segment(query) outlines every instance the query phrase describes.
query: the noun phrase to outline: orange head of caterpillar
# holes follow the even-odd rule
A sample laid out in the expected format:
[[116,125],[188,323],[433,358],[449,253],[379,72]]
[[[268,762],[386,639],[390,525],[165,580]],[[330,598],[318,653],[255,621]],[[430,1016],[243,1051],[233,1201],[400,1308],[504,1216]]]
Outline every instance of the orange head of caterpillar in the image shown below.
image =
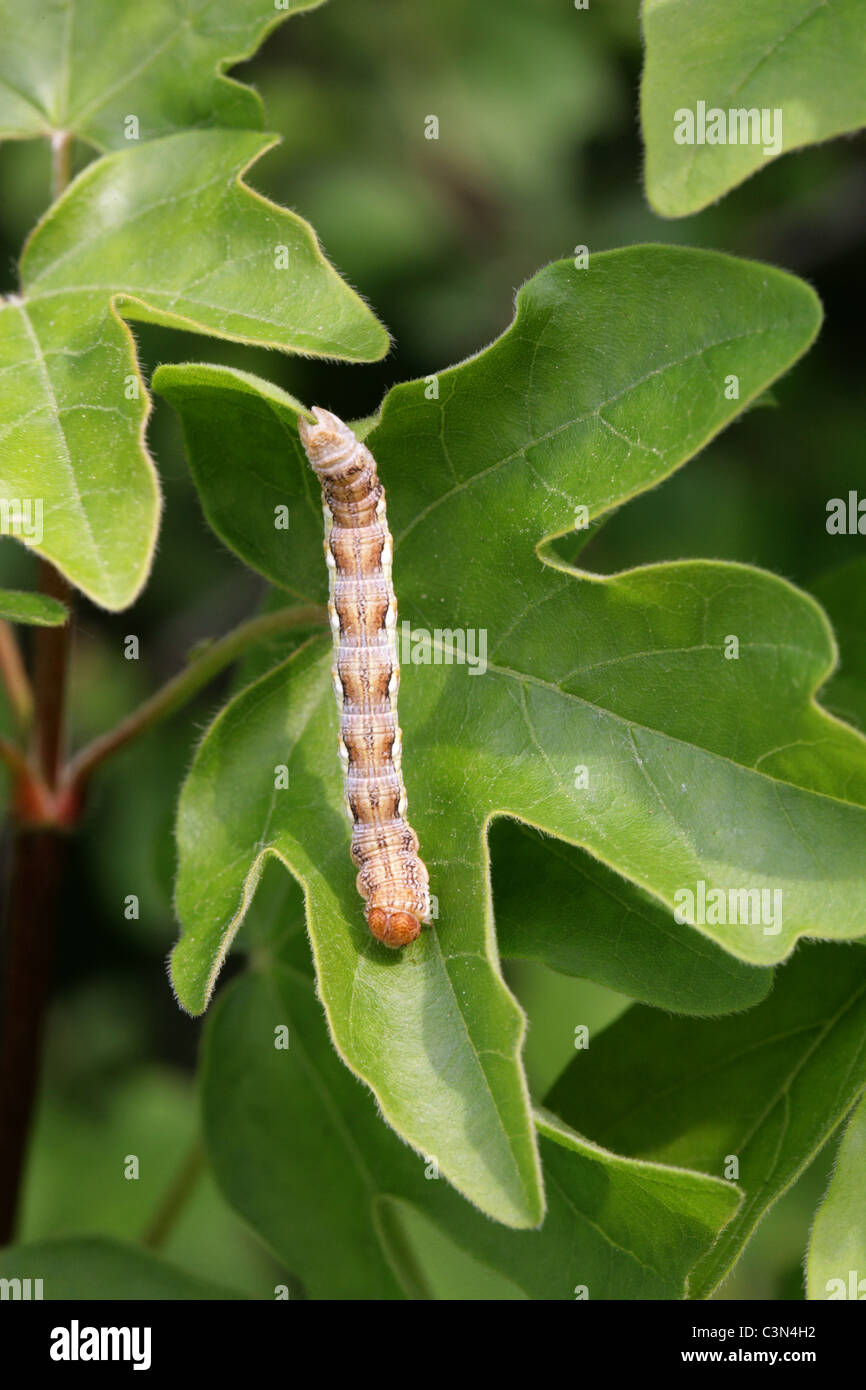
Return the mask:
[[419,936],[421,929],[421,922],[414,913],[403,910],[392,910],[379,906],[368,908],[366,915],[369,928],[374,937],[388,947],[396,949],[411,943]]

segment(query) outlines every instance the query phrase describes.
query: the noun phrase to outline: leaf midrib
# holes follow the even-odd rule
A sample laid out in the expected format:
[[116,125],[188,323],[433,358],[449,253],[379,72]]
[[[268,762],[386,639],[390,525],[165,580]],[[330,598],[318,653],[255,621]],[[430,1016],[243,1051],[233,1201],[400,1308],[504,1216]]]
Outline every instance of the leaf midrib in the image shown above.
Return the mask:
[[[433,931],[432,935],[443,980],[446,985],[453,1007],[464,1033],[469,1053],[473,1057],[491,1105],[494,1119],[504,1139],[511,1158],[518,1185],[517,1199],[503,1186],[502,1179],[491,1173],[491,1177],[508,1195],[508,1200],[516,1210],[526,1207],[527,1190],[521,1158],[515,1146],[516,1135],[511,1134],[505,1124],[498,1101],[482,1060],[482,1055],[497,1055],[506,1060],[512,1060],[514,1054],[484,1052],[476,1046],[465,1014],[447,966],[448,957],[443,952],[438,933]],[[489,952],[485,950],[471,953],[476,958],[486,960],[498,987],[505,990],[510,1004],[519,1010],[519,1005],[505,984]],[[357,1040],[351,1029],[351,1020],[357,983],[364,959],[358,955],[352,974],[349,1005],[345,1015],[349,1021],[353,1047],[357,1048]],[[543,1194],[541,1169],[533,1127],[531,1148],[536,1189]],[[532,1127],[531,1103],[527,1085],[521,1067],[520,1072],[521,1096]],[[377,1088],[376,1095],[384,1116],[388,1119],[389,1107]],[[415,1130],[415,1121],[410,1117],[409,1128]],[[490,896],[488,887],[487,906],[489,912]],[[393,1125],[399,1134],[400,1129]]]
[[[813,1143],[811,1151],[801,1155],[794,1165],[787,1182],[780,1183],[780,1190],[764,1208],[760,1206],[762,1192],[770,1180],[766,1174],[760,1187],[753,1192],[747,1190],[743,1205],[699,1263],[706,1262],[708,1268],[713,1271],[715,1253],[716,1272],[720,1263],[725,1267],[712,1275],[714,1289],[730,1270],[743,1247],[766,1213],[805,1169],[818,1149],[841,1123],[851,1106],[847,1106],[823,1134],[815,1135],[813,1129]],[[790,1107],[790,1088],[810,1058],[845,1014],[866,991],[865,981],[828,1022],[788,1076],[785,1083],[771,1099],[762,1114],[741,1142],[743,1146],[749,1143],[759,1127],[784,1098],[786,1107]],[[781,1132],[770,1176],[776,1175],[778,1156],[784,1136]],[[866,1089],[865,1077],[851,1103],[856,1105]],[[734,1228],[740,1222],[742,1239]],[[733,1258],[728,1258],[732,1244],[734,1248]]]
[[[789,31],[779,37],[770,48],[764,51],[753,64],[751,68],[732,86],[727,87],[718,99],[719,105],[734,98],[752,78],[759,67],[786,44],[793,33],[812,18],[819,9],[827,6],[827,0],[816,0],[811,10],[799,18]],[[678,181],[683,190],[689,190],[698,164],[698,156],[703,147],[695,143],[690,147],[688,157],[684,162],[684,167]],[[791,152],[783,149],[782,153]]]
[[[725,763],[746,775],[759,777],[776,787],[789,787],[803,795],[816,796],[830,802],[866,813],[866,807],[859,803],[818,791],[770,774],[736,761],[735,759],[634,719],[619,714],[573,692],[563,690],[554,682],[488,661],[486,670],[522,683],[531,684],[552,692],[565,699],[579,704],[595,714],[611,719],[628,731],[637,730],[673,743],[698,755]],[[438,643],[431,635],[431,646],[454,652],[446,644]],[[861,735],[862,740],[866,743],[866,736]]]
[[[782,320],[771,328],[757,328],[706,343],[691,352],[656,367],[597,404],[593,409],[564,421],[544,433],[525,441],[516,449],[481,470],[470,475],[436,498],[413,517],[400,533],[394,536],[394,551],[410,533],[435,510],[455,496],[496,472],[501,468],[520,459],[525,462],[529,451],[582,423],[601,417],[601,412],[609,406],[637,389],[656,376],[702,358],[704,354],[718,347],[789,328],[789,320]],[[588,520],[593,520],[609,509],[614,499],[609,499],[596,510],[589,510]],[[685,442],[681,461],[689,460],[701,445]],[[721,421],[711,432],[708,438],[712,437],[724,427],[727,421]],[[366,441],[375,454],[375,438]],[[770,380],[774,380],[785,369],[781,367]],[[678,455],[671,460],[671,468],[676,467]],[[748,397],[741,406],[741,411],[752,397]],[[538,544],[553,537],[542,537]]]
[[[866,980],[845,1001],[843,1005],[827,1019],[810,1021],[761,1038],[723,1056],[709,1065],[678,1079],[676,1083],[662,1090],[653,1090],[651,1094],[643,1093],[639,1101],[618,1113],[610,1128],[609,1139],[612,1144],[618,1142],[616,1136],[626,1124],[641,1112],[646,1106],[662,1104],[671,1096],[676,1096],[751,1056],[806,1034],[815,1034],[813,1041],[802,1051],[752,1126],[737,1142],[739,1152],[749,1142],[808,1061],[840,1020],[866,990]],[[663,1160],[647,1160],[659,1163]]]
[[[181,290],[176,294],[139,286],[114,287],[106,285],[90,284],[65,287],[33,293],[29,290],[25,290],[26,301],[33,304],[52,298],[67,297],[79,294],[104,295],[110,300],[127,300],[133,305],[137,298],[144,307],[171,317],[177,321],[197,325],[196,332],[214,332],[210,327],[181,313],[173,313],[173,306],[187,304],[219,314],[225,318],[266,325],[271,328],[282,329],[285,336],[286,320],[272,319],[260,314],[252,313],[248,308],[238,309],[227,308],[224,304],[212,303],[192,296]],[[290,329],[294,337],[314,337],[313,329]],[[160,304],[160,298],[168,302]]]
[[[333,1100],[329,1089],[323,1081],[316,1063],[303,1046],[298,1051],[308,1076],[313,1084],[329,1122],[369,1195],[373,1197],[381,1194],[384,1190],[365,1161],[362,1151],[355,1141],[350,1127],[344,1122],[339,1107]],[[276,960],[270,967],[276,975],[283,975],[302,985],[315,998],[315,992],[308,977],[301,971]]]
[[[66,125],[80,127],[85,119],[105,107],[113,96],[137,77],[156,60],[159,55],[176,42],[183,30],[192,28],[190,17],[186,15],[181,22],[147,55],[89,104],[76,110],[67,110]],[[207,0],[201,9],[195,13],[196,20],[210,5],[213,0]],[[66,99],[68,104],[68,90]]]
[[91,524],[79,487],[67,440],[61,423],[59,407],[41,344],[23,299],[18,299],[9,306],[18,310],[34,355],[34,359],[50,409],[50,417],[61,446],[60,452],[70,481],[74,498],[88,536],[91,552],[99,570],[104,584],[110,587],[105,561],[96,543]]

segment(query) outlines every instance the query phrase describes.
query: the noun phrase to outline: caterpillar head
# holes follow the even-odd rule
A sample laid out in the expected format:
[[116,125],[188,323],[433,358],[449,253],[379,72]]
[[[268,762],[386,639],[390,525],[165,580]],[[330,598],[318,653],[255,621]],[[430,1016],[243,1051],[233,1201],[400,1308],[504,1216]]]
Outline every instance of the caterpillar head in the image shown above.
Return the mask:
[[414,913],[403,910],[391,910],[379,906],[369,908],[366,914],[369,928],[374,937],[388,947],[396,949],[404,946],[417,939],[421,930],[421,922]]

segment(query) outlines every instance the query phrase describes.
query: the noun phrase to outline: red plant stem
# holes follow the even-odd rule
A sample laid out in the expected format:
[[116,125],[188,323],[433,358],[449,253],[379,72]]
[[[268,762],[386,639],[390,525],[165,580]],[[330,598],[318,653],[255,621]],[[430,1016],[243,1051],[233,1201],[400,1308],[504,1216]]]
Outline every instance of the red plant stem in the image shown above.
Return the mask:
[[[0,1244],[12,1240],[15,1231],[22,1174],[39,1079],[44,1015],[49,996],[54,928],[59,902],[66,838],[55,829],[19,826],[14,830],[3,948],[3,992],[0,1019]],[[34,759],[47,788],[53,792],[58,783],[64,744],[64,708],[71,625],[41,630],[36,634],[34,662]],[[42,591],[69,604],[71,593],[63,578],[44,561],[40,574]]]
[[[179,707],[254,644],[278,632],[325,623],[328,612],[318,605],[306,605],[257,616],[202,649],[187,667],[118,726],[79,752],[64,769],[64,706],[71,626],[39,630],[35,644],[33,749],[31,764],[14,745],[0,743],[0,754],[18,775],[18,826],[14,835],[6,924],[3,1010],[0,1019],[0,1245],[13,1238],[28,1137],[38,1085],[43,1016],[49,995],[53,929],[58,909],[67,839],[62,827],[74,828],[90,775],[102,762]],[[43,565],[42,590],[71,607],[71,590],[52,567]],[[157,1243],[162,1238],[163,1218],[159,1218],[147,1238]],[[45,826],[44,817],[57,817],[53,825]]]
[[[48,787],[54,789],[58,783],[64,749],[65,729],[65,704],[68,660],[71,637],[71,618],[64,626],[36,629],[34,648],[34,691],[35,737],[34,758]],[[60,574],[49,563],[42,561],[40,578],[42,592],[63,602],[71,611],[72,591]]]
[[79,800],[83,796],[88,780],[96,768],[130,742],[179,709],[218,674],[256,643],[274,634],[297,628],[320,626],[327,622],[327,610],[319,605],[305,605],[279,609],[250,619],[220,638],[207,643],[188,665],[113,729],[95,739],[71,758],[64,773],[64,783]]
[[8,1243],[15,1234],[20,1187],[39,1078],[44,1015],[50,987],[53,928],[59,897],[65,838],[51,830],[20,830],[16,835],[8,897],[2,1021],[0,1025],[0,1235],[0,1244]]

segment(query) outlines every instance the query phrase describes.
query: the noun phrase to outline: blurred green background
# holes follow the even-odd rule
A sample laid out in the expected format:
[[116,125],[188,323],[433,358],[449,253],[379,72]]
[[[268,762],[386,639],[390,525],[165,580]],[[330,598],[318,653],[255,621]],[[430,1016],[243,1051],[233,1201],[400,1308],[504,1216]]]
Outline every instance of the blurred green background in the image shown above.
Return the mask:
[[[706,246],[773,262],[809,279],[824,300],[828,321],[815,349],[774,392],[776,406],[754,409],[676,477],[615,515],[584,551],[585,564],[607,571],[664,558],[705,556],[745,561],[774,570],[823,597],[841,633],[844,666],[824,697],[832,709],[864,725],[864,697],[846,642],[857,629],[851,580],[866,590],[862,539],[826,534],[826,501],[866,487],[862,423],[864,370],[862,312],[866,282],[866,155],[862,138],[843,140],[777,161],[709,211],[675,223],[652,214],[642,196],[637,102],[641,57],[637,0],[608,0],[577,12],[570,0],[433,0],[338,0],[286,24],[235,75],[258,86],[279,145],[247,176],[255,187],[309,219],[341,273],[363,293],[395,337],[385,362],[361,367],[303,361],[136,324],[135,333],[147,374],[163,361],[224,361],[262,374],[303,399],[356,418],[372,412],[391,383],[436,371],[489,343],[510,321],[514,290],[540,266],[586,243],[592,251],[649,240]],[[82,837],[71,850],[42,1099],[26,1199],[23,1238],[94,1232],[137,1238],[149,1228],[178,1173],[189,1172],[192,1195],[163,1249],[189,1270],[263,1298],[286,1276],[220,1197],[205,1169],[185,1168],[197,1128],[194,1070],[202,1024],[178,1012],[163,963],[174,937],[172,820],[179,786],[198,736],[231,687],[227,676],[192,707],[108,767],[96,781]],[[150,436],[167,500],[162,535],[150,585],[131,611],[109,616],[82,602],[77,614],[72,723],[76,742],[102,731],[176,670],[196,640],[226,630],[261,602],[262,584],[219,546],[202,519],[171,410],[157,400]],[[531,1018],[526,1064],[538,1098],[571,1055],[575,1023],[599,1028],[628,1003],[607,990],[530,965],[512,966],[508,976]],[[771,1214],[720,1297],[802,1298],[802,1261],[810,1216],[826,1182],[832,1154],[825,1152]],[[48,202],[48,152],[38,143],[0,145],[0,291],[13,289],[20,245]],[[519,1296],[413,1217],[412,1232],[439,1296],[477,1299]],[[33,586],[34,558],[8,539],[0,542],[0,584]],[[123,637],[132,632],[142,641],[139,662],[123,660]],[[140,1181],[122,1179],[123,1156],[141,1158]],[[125,919],[124,898],[140,897],[140,919]],[[428,115],[439,117],[439,140],[423,136]]]

